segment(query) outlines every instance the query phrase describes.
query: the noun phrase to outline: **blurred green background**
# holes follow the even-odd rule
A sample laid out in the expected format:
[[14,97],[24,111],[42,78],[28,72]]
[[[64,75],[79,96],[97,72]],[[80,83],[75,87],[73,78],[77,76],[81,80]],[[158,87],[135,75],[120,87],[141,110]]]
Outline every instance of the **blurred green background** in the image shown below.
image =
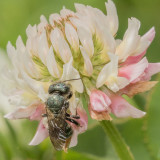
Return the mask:
[[[79,142],[77,146],[71,149],[69,149],[68,154],[61,152],[55,152],[48,138],[47,140],[37,146],[28,146],[29,141],[31,140],[36,130],[37,122],[31,122],[27,120],[12,121],[8,121],[3,118],[4,110],[3,101],[0,107],[1,111],[0,118],[0,160],[119,160],[104,132],[96,122],[92,120],[89,120],[89,128],[87,132],[79,136]],[[148,112],[147,116],[142,119],[128,119],[130,120],[122,119],[120,120],[116,119],[115,122],[126,142],[129,146],[134,155],[136,160],[160,160],[160,115],[160,108],[159,104],[160,94],[160,83],[153,90],[147,93],[135,96],[133,100],[129,99],[130,103],[134,103],[139,108]],[[74,10],[74,3],[76,2],[86,4],[100,9],[106,14],[105,5],[106,0],[0,0],[0,48],[6,49],[7,42],[11,41],[14,45],[18,36],[20,34],[25,42],[26,39],[25,30],[29,23],[31,25],[39,23],[39,17],[43,14],[48,18],[51,13],[59,12],[63,6],[70,9]],[[135,17],[139,19],[142,25],[140,31],[141,36],[153,26],[156,28],[156,37],[149,49],[148,48],[147,56],[150,62],[156,62],[160,61],[160,21],[159,17],[160,13],[160,0],[114,0],[117,7],[120,25],[117,37],[122,38],[124,33],[127,28],[128,18],[131,17]],[[160,79],[160,78],[154,76],[154,79]]]

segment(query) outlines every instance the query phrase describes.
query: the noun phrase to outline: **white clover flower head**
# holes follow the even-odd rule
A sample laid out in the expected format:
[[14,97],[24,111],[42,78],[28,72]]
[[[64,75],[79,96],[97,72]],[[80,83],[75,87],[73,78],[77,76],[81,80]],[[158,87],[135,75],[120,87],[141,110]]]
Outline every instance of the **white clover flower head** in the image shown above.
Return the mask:
[[46,112],[45,107],[45,103],[48,97],[48,89],[51,84],[62,81],[81,78],[79,80],[71,81],[66,81],[72,86],[73,96],[70,101],[69,113],[74,115],[77,111],[80,116],[79,122],[82,128],[78,128],[71,125],[74,131],[69,147],[74,147],[77,143],[77,134],[84,132],[87,128],[87,116],[81,104],[81,94],[89,97],[90,99],[88,103],[90,114],[93,119],[102,120],[111,120],[110,112],[114,114],[118,117],[127,117],[140,118],[146,114],[130,105],[122,96],[124,94],[131,97],[138,93],[146,91],[152,88],[157,82],[149,81],[152,75],[160,72],[160,63],[148,63],[147,58],[142,56],[144,56],[155,35],[155,30],[153,26],[147,33],[142,36],[139,35],[140,22],[135,18],[128,19],[128,28],[121,40],[116,38],[116,34],[118,30],[119,23],[116,8],[113,1],[109,0],[106,4],[107,15],[98,9],[80,4],[75,4],[76,12],[71,11],[65,8],[61,9],[60,14],[51,14],[48,22],[44,16],[41,16],[39,24],[33,26],[29,25],[26,31],[27,37],[26,45],[19,36],[16,43],[16,48],[9,42],[7,46],[7,52],[12,64],[12,68],[5,70],[5,74],[8,87],[7,92],[8,99],[12,105],[17,106],[16,110],[6,115],[5,117],[11,119],[27,118],[31,120],[38,120],[40,123],[37,132],[30,145],[36,145],[43,141],[48,135],[48,129],[46,119],[41,116]]

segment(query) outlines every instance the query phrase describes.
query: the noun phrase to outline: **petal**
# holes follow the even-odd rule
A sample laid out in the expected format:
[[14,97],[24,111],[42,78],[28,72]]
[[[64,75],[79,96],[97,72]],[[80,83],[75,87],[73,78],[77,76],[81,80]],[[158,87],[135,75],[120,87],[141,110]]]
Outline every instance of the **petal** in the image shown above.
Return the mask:
[[104,84],[105,84],[105,83],[110,75],[112,74],[112,63],[111,62],[107,64],[103,67],[98,76],[96,84],[96,87],[99,88]]
[[14,70],[11,71],[13,72],[15,79],[18,81],[16,82],[20,82],[21,81],[19,77],[19,75],[21,71],[20,70],[24,67],[21,67],[21,64],[23,63],[19,63],[20,61],[19,62],[19,57],[17,56],[17,52],[15,48],[12,46],[11,42],[8,42],[7,47],[7,52],[9,59],[10,59],[13,66]]
[[54,26],[54,22],[59,22],[61,20],[61,16],[60,15],[55,13],[56,14],[51,14],[49,18],[49,21],[52,26]]
[[121,89],[128,85],[129,83],[128,79],[127,79],[123,77],[118,77],[117,80],[117,84],[119,89]]
[[125,88],[120,91],[121,95],[122,93],[130,97],[132,97],[137,94],[140,93],[142,93],[148,91],[152,88],[157,84],[157,81],[140,81],[129,85]]
[[139,45],[134,54],[132,55],[138,55],[142,53],[143,52],[145,52],[153,40],[155,36],[155,29],[153,26],[146,34],[142,36],[140,40]]
[[72,18],[69,18],[71,22],[76,28],[80,27],[83,28],[88,31],[89,34],[91,31],[89,27],[86,23],[86,22],[80,19],[74,17],[70,17]]
[[146,51],[145,51],[140,54],[136,56],[129,56],[124,63],[121,63],[122,67],[124,64],[124,66],[126,65],[130,65],[136,63],[138,63],[146,53]]
[[65,8],[64,6],[63,8],[60,12],[60,14],[62,18],[66,18],[68,15],[68,17],[71,16],[71,17],[75,16],[75,13],[74,12],[70,10]]
[[116,46],[116,42],[113,36],[109,30],[108,30],[104,27],[100,26],[102,27],[97,27],[97,32],[96,30],[99,39],[100,39],[101,42],[102,40],[102,44],[103,42],[105,53],[106,51],[109,52],[115,53]]
[[125,77],[126,78],[131,82],[132,82],[136,79],[141,75],[143,74],[145,70],[148,66],[148,62],[146,58],[143,58],[141,61],[135,64],[130,65],[122,67],[119,69],[119,74],[117,74],[121,77]]
[[42,114],[40,113],[44,113],[44,105],[37,103],[35,103],[27,107],[21,107],[6,115],[4,117],[8,119],[19,119],[28,118],[32,120],[39,120]]
[[147,39],[151,42],[152,42],[155,36],[155,27],[152,27],[146,34],[142,36],[143,39]]
[[[86,10],[87,16],[85,14],[84,16],[89,23],[90,20],[90,24],[88,25],[93,26],[93,29],[90,30],[94,30],[91,32],[93,33],[93,31],[97,33],[99,34],[99,31],[103,28],[101,27],[106,28],[108,29],[109,27],[108,28],[108,23],[109,22],[105,21],[106,17],[102,11],[96,8],[90,7],[92,6],[87,6],[87,12]],[[108,38],[107,36],[106,38]]]
[[79,99],[75,97],[77,96],[74,94],[73,93],[72,97],[69,102],[70,103],[69,108],[69,109],[71,113],[71,114],[75,115],[76,113],[76,109],[79,102]]
[[59,39],[63,39],[63,33],[61,32],[62,31],[57,28],[55,28],[55,29],[51,31],[50,38],[53,46],[56,52],[58,52],[59,51],[58,44]]
[[41,120],[42,118],[42,114],[44,114],[46,112],[45,107],[45,105],[43,104],[39,104],[41,105],[38,105],[34,113],[30,116],[30,120]]
[[84,70],[88,76],[91,76],[93,72],[93,68],[92,63],[88,55],[85,50],[81,45],[80,47],[81,53],[84,59]]
[[29,25],[26,30],[26,33],[28,37],[26,44],[26,47],[32,56],[33,55],[39,56],[37,55],[38,53],[38,43],[37,39],[38,35],[37,31],[37,27],[35,24],[33,27],[30,25]]
[[100,87],[107,82],[108,79],[112,77],[111,76],[115,79],[117,79],[118,65],[118,56],[115,55],[111,53],[108,53],[109,56],[111,61],[103,67],[99,74],[97,79],[96,86],[98,88]]
[[[61,81],[76,79],[80,78],[79,72],[72,66],[73,58],[71,58],[69,62],[63,65],[63,73],[61,79]],[[82,93],[83,93],[83,84],[81,80],[81,79],[77,80],[69,81],[67,82],[70,83],[77,92]]]
[[79,48],[79,39],[76,31],[72,25],[68,23],[66,23],[65,26],[65,31],[66,37],[72,48],[76,50],[76,52]]
[[82,4],[76,3],[74,3],[75,8],[77,12],[83,14],[85,9],[86,9],[86,6]]
[[78,132],[81,133],[85,132],[87,130],[88,122],[88,117],[86,112],[84,108],[80,105],[78,105],[77,108],[77,113],[80,117],[81,118],[76,121],[80,124],[80,127],[77,128]]
[[20,54],[24,54],[24,53],[26,49],[21,37],[22,36],[18,36],[16,43],[16,49],[21,52],[23,52]]
[[47,67],[49,71],[50,74],[54,77],[60,78],[60,72],[59,71],[57,62],[56,62],[53,50],[52,45],[49,50],[49,52],[47,56],[47,60],[46,58],[47,62]]
[[[123,64],[120,65],[127,65],[139,62],[146,53],[147,49],[147,46],[144,51],[141,53],[137,55],[133,56],[129,56]],[[148,40],[148,41],[150,45],[153,40],[155,36],[155,29],[153,26],[146,34],[141,37],[141,39]]]
[[14,47],[12,46],[11,42],[8,42],[7,47],[7,52],[8,56],[10,59],[14,67],[16,68],[18,67],[16,67],[18,62],[17,61],[16,55],[16,51]]
[[111,109],[113,114],[114,114],[118,117],[120,118],[125,117],[141,118],[142,117],[145,115],[145,112],[141,111],[138,109],[129,104],[125,99],[120,96],[113,96],[111,97],[110,97],[112,102],[111,105]]
[[109,24],[110,29],[112,33],[112,35],[115,35],[117,32],[119,24],[118,19],[117,11],[114,3],[110,0],[108,0],[108,3],[105,3],[107,12],[107,20]]
[[88,123],[88,119],[86,111],[80,106],[78,106],[77,109],[77,113],[80,117],[80,119],[76,121],[80,124],[80,127],[76,127],[75,125],[70,123],[73,129],[73,133],[69,147],[73,147],[77,145],[78,139],[77,141],[78,137],[78,134],[85,132],[87,129]]
[[11,119],[18,119],[25,118],[29,118],[33,112],[34,112],[36,107],[30,107],[32,108],[28,107],[22,107],[20,108],[19,108],[12,112],[5,115],[4,118]]
[[43,15],[41,15],[40,18],[40,22],[37,27],[38,31],[38,33],[42,33],[45,28],[48,24],[46,17]]
[[46,59],[49,49],[47,41],[46,31],[44,30],[40,36],[38,40],[38,54],[40,58],[44,65],[45,64],[46,66]]
[[67,63],[70,59],[72,56],[72,54],[68,44],[64,39],[59,39],[58,45],[59,47],[59,52],[64,63]]
[[110,111],[109,106],[111,103],[111,101],[109,97],[103,92],[99,90],[93,90],[91,93],[90,97],[90,101],[91,109],[98,112],[107,111],[109,112]]
[[63,61],[65,63],[67,63],[70,59],[72,56],[72,54],[68,44],[65,40],[63,35],[62,31],[61,31],[57,28],[55,28],[51,33],[50,37],[51,39],[52,44],[56,52],[57,53],[58,53],[60,57]]
[[[39,75],[39,74],[35,65],[32,60],[32,59],[26,49],[22,40],[21,36],[19,36],[16,42],[17,54],[17,59],[19,59],[19,62],[17,63],[21,64],[21,69],[26,71],[29,75],[33,77],[37,77],[38,79]],[[25,58],[25,62],[24,60]]]
[[43,121],[40,121],[37,131],[34,137],[30,143],[28,144],[31,145],[38,145],[39,144],[49,136],[48,130],[46,129],[42,122]]
[[78,33],[79,38],[85,51],[86,51],[90,58],[91,57],[92,57],[94,53],[94,47],[92,37],[92,35],[89,31],[82,27],[78,27],[77,31]]
[[32,26],[29,24],[26,30],[27,37],[30,38],[35,37],[37,34],[37,29],[36,25]]
[[119,61],[120,59],[123,63],[125,61],[127,57],[131,55],[133,53],[134,53],[138,45],[140,40],[140,36],[138,34],[139,29],[140,25],[140,23],[136,18],[133,18],[129,19],[129,21],[128,28],[124,36],[123,40],[117,48],[116,51],[116,55],[120,56],[119,57]]
[[71,138],[70,145],[69,143],[69,148],[76,146],[78,142],[78,135],[79,133],[76,129],[75,131],[74,129],[73,134]]
[[134,53],[132,55],[136,56],[146,51],[146,50],[149,46],[150,45],[150,41],[146,40],[148,39],[143,39],[141,38],[138,46]]
[[44,89],[43,82],[37,81],[31,78],[24,72],[22,72],[22,76],[24,80],[28,85],[32,91],[34,91],[43,102],[45,102],[48,96],[48,92],[47,94]]
[[[33,78],[39,78],[40,76],[40,74],[35,64],[32,59],[32,58],[27,51],[26,49],[24,54],[21,54],[21,62],[23,62],[24,68],[28,74],[29,75]],[[25,62],[24,60],[25,58]]]
[[118,83],[118,82],[117,78],[113,77],[112,77],[104,84],[106,84],[108,88],[114,92],[115,92],[119,91],[119,87],[117,83]]
[[117,39],[115,40],[116,42],[116,47],[119,46],[122,41],[121,39]]
[[143,78],[142,76],[142,80],[150,80],[152,75],[156,74],[160,72],[160,63],[149,63],[148,67],[145,71],[145,74]]
[[40,18],[40,22],[43,22],[44,24],[48,24],[46,17],[43,15],[41,15]]
[[36,37],[32,37],[28,38],[26,43],[26,47],[31,56],[38,56],[38,43],[37,38],[38,40],[37,35]]

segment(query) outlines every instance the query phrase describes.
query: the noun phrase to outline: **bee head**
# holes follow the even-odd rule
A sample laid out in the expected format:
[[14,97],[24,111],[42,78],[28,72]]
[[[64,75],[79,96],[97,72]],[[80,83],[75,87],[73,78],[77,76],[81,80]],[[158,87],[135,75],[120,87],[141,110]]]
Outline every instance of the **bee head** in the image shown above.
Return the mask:
[[55,92],[58,92],[62,94],[68,94],[70,91],[70,85],[67,84],[63,82],[58,82],[58,83],[50,85],[49,90],[48,88],[48,93],[51,94]]

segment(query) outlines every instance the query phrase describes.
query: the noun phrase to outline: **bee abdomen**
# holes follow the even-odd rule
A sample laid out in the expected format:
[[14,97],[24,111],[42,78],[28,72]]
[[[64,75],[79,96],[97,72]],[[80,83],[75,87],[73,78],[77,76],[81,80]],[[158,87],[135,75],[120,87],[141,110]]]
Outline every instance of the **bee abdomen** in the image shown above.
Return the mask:
[[71,135],[72,137],[73,131],[71,127],[72,126],[67,125],[66,130],[66,136],[68,139]]

